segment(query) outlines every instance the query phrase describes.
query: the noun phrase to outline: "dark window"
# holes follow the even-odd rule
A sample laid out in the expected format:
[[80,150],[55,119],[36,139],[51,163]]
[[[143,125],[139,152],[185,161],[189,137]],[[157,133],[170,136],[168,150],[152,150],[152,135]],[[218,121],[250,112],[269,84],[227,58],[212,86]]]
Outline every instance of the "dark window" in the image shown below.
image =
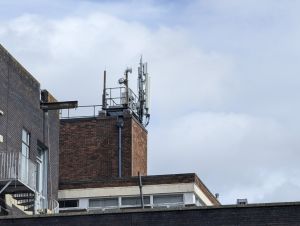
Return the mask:
[[67,208],[78,207],[79,205],[79,200],[60,200],[59,203],[59,207],[62,208]]

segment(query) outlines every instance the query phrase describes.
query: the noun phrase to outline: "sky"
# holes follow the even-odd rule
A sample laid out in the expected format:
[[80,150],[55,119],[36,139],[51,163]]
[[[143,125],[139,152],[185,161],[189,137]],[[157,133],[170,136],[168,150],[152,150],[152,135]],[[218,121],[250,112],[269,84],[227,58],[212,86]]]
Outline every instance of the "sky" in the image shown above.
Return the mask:
[[40,81],[42,88],[46,88],[59,100],[78,100],[80,105],[101,104],[103,70],[107,70],[108,78],[108,86],[115,86],[127,67],[133,67],[133,73],[130,77],[130,86],[136,87],[138,61],[141,55],[148,64],[148,71],[151,77],[151,120],[148,129],[148,174],[196,173],[213,193],[219,193],[221,203],[228,204],[235,203],[237,198],[248,198],[249,203],[266,202],[300,201],[300,141],[299,137],[300,61],[300,1],[294,0],[199,0],[181,1],[161,0],[136,1],[58,0],[0,0],[0,43]]

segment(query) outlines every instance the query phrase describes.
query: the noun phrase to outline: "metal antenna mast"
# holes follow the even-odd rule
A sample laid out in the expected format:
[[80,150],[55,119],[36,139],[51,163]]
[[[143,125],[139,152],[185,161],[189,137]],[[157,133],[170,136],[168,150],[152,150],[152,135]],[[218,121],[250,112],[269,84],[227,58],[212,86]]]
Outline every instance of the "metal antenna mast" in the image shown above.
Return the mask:
[[150,118],[149,109],[149,82],[150,84],[147,68],[147,63],[143,63],[142,56],[141,56],[139,65],[138,70],[138,100],[139,104],[138,109],[138,115],[140,122],[147,126],[149,122]]
[[141,56],[138,69],[138,76],[137,85],[138,91],[137,96],[129,87],[129,73],[133,73],[131,68],[127,68],[124,73],[124,77],[120,78],[118,81],[121,87],[117,87],[109,88],[106,87],[106,71],[104,71],[103,91],[102,98],[102,110],[106,111],[109,115],[117,114],[121,112],[125,109],[129,109],[139,121],[142,124],[146,127],[148,125],[150,118],[149,110],[150,102],[150,97],[149,93],[150,85],[150,78],[148,74],[147,67],[147,63],[143,63],[143,60]]

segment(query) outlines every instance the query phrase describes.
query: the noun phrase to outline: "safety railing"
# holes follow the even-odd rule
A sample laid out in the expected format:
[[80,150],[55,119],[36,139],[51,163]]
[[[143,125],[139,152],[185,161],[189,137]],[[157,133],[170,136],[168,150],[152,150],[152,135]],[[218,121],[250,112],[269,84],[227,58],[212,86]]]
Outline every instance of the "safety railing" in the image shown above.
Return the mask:
[[13,180],[18,178],[17,173],[19,165],[18,161],[19,153],[11,152],[0,152],[0,180]]
[[0,180],[8,180],[6,181],[13,180],[18,180],[28,187],[34,190],[36,190],[36,164],[31,160],[25,156],[20,152],[0,152]]
[[[113,88],[106,88],[105,91],[105,98],[106,102],[105,104],[106,108],[119,108],[128,107],[133,110],[136,110],[137,106],[138,98],[137,96],[130,88],[126,89],[126,87],[115,87]],[[127,92],[128,89],[128,94]]]
[[61,109],[60,112],[60,119],[64,119],[79,118],[83,118],[94,117],[98,116],[100,110],[101,112],[102,108],[102,105],[85,105],[83,106],[79,106],[75,109]]

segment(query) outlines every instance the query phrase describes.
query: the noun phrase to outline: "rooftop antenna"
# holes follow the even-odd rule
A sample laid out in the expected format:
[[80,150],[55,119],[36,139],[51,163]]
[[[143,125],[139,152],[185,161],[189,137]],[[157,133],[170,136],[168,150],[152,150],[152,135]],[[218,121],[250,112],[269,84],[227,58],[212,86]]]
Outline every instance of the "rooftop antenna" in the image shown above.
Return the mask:
[[102,101],[102,108],[103,110],[107,108],[106,93],[106,70],[104,70],[103,84],[103,88]]
[[[121,87],[109,88],[106,87],[106,69],[104,72],[103,90],[102,99],[102,110],[107,111],[109,115],[118,114],[125,109],[129,109],[139,121],[142,124],[146,127],[149,123],[150,117],[149,111],[150,101],[150,94],[149,96],[150,88],[150,78],[148,74],[147,67],[147,63],[143,63],[142,55],[141,56],[138,69],[138,86],[137,84],[138,92],[136,96],[129,87],[129,73],[132,73],[132,68],[126,68],[124,73],[124,77],[120,78],[118,81]],[[116,96],[116,90],[120,94]]]
[[143,60],[141,55],[139,66],[138,69],[138,105],[137,112],[139,119],[140,122],[144,124],[145,127],[149,124],[150,116],[149,112],[150,98],[149,91],[150,93],[150,79],[148,73],[147,67],[147,63],[143,63]]

